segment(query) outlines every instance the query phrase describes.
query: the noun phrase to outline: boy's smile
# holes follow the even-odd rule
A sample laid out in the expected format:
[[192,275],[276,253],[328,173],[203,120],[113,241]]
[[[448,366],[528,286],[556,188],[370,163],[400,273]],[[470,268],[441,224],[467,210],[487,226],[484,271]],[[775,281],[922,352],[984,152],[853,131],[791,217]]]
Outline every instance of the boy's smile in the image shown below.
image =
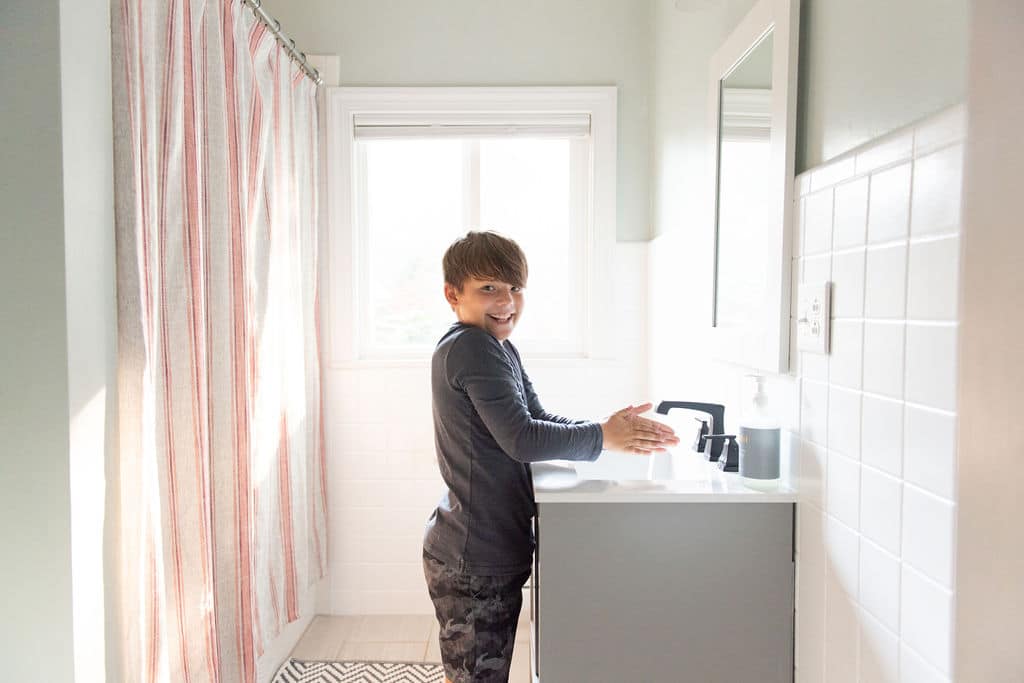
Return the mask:
[[521,316],[525,301],[523,288],[496,280],[483,280],[470,277],[464,281],[461,292],[448,282],[444,285],[445,297],[461,322],[483,328],[500,341],[507,339]]

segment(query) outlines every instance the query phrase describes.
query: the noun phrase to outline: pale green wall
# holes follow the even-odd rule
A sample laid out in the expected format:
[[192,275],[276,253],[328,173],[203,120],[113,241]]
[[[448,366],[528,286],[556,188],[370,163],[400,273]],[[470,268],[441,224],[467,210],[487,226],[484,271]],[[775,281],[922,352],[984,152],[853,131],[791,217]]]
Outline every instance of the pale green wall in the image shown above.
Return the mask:
[[969,0],[803,0],[800,54],[797,173],[817,165],[855,147],[962,100],[966,91],[968,15]]
[[649,119],[650,41],[649,2],[633,0],[519,0],[512,2],[461,0],[428,3],[421,0],[306,0],[302,1],[268,0],[263,5],[306,54],[337,54],[341,58],[341,85],[446,86],[618,85],[618,153],[617,234],[620,241],[646,240],[649,235]]
[[119,680],[119,649],[124,640],[116,630],[115,541],[116,481],[113,474],[116,449],[116,321],[111,43],[109,0],[60,0],[61,124],[66,297],[68,402],[70,423],[69,459],[70,463],[75,672],[77,681]]
[[[797,130],[797,169],[798,173],[963,99],[966,77],[968,0],[858,0],[803,0],[801,11]],[[652,0],[652,138],[651,142],[652,236],[675,230],[695,230],[696,247],[704,254],[700,236],[710,229],[707,198],[712,189],[708,159],[709,58],[754,3],[750,0],[707,2],[700,0]]]
[[[267,0],[264,5],[305,53],[340,55],[342,85],[618,85],[619,93],[618,239],[643,240],[673,228],[664,222],[665,211],[692,214],[692,193],[703,190],[703,146],[706,127],[708,59],[751,6],[754,0],[537,0],[504,3],[458,0],[430,4],[414,0],[306,0],[302,2]],[[962,99],[965,87],[967,0],[803,0],[796,170],[804,170]],[[675,210],[665,208],[670,200],[687,207]],[[680,152],[680,140],[693,147]]]
[[[713,205],[708,198],[713,190],[709,132],[710,60],[727,36],[753,5],[754,0],[736,0],[725,2],[654,0],[651,20],[652,58],[652,116],[651,139],[652,236],[674,231],[683,231],[691,248],[680,256],[679,278],[697,277],[698,282],[710,281],[712,244],[709,228]],[[691,290],[687,296],[689,309],[695,317],[711,299],[698,289],[698,298],[690,300]]]
[[4,586],[3,617],[0,621],[0,644],[5,678],[12,680],[73,680],[70,498],[68,394],[62,189],[59,23],[58,3],[33,0],[5,0],[0,11],[3,38],[0,42],[0,92],[4,93],[0,114],[0,178],[0,206],[4,206],[0,239],[0,410],[0,536],[1,542],[0,585]]
[[106,0],[7,0],[1,5],[0,92],[5,93],[0,108],[0,206],[4,207],[0,240],[0,441],[0,583],[5,587],[0,642],[5,679],[71,681],[119,680],[115,670],[105,668],[104,546],[105,474],[113,455],[116,371],[110,37],[109,4]]

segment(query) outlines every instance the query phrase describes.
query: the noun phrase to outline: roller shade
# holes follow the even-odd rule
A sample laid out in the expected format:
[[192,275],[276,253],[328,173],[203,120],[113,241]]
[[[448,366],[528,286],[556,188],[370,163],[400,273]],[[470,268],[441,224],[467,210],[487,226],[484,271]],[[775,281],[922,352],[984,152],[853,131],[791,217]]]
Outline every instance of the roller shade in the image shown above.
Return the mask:
[[722,88],[721,97],[721,110],[720,133],[723,139],[732,139],[769,140],[771,131],[771,89]]
[[501,137],[533,137],[577,138],[590,136],[590,115],[573,113],[451,113],[410,114],[370,113],[358,113],[354,116],[354,138],[359,139],[437,138],[470,137],[476,138]]

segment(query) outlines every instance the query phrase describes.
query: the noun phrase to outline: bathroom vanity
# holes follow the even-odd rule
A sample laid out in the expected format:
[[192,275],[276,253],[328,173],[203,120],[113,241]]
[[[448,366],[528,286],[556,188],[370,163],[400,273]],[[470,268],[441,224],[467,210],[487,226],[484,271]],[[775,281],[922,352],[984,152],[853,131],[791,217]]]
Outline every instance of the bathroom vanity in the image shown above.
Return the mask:
[[537,546],[531,589],[531,663],[534,683],[609,683],[629,680],[650,683],[695,683],[792,682],[794,669],[794,506],[797,494],[784,484],[771,493],[747,488],[737,474],[723,472],[694,452],[682,451],[645,456],[606,453],[594,463],[536,463],[532,465],[537,511],[535,530]]

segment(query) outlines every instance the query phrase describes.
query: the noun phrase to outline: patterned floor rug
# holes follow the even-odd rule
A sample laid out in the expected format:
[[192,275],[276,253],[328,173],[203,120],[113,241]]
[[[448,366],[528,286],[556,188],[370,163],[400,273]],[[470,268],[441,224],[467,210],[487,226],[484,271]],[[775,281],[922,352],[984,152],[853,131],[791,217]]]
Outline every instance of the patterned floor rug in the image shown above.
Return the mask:
[[277,673],[272,683],[438,683],[444,680],[444,671],[442,664],[426,663],[343,661],[304,661],[289,659]]

